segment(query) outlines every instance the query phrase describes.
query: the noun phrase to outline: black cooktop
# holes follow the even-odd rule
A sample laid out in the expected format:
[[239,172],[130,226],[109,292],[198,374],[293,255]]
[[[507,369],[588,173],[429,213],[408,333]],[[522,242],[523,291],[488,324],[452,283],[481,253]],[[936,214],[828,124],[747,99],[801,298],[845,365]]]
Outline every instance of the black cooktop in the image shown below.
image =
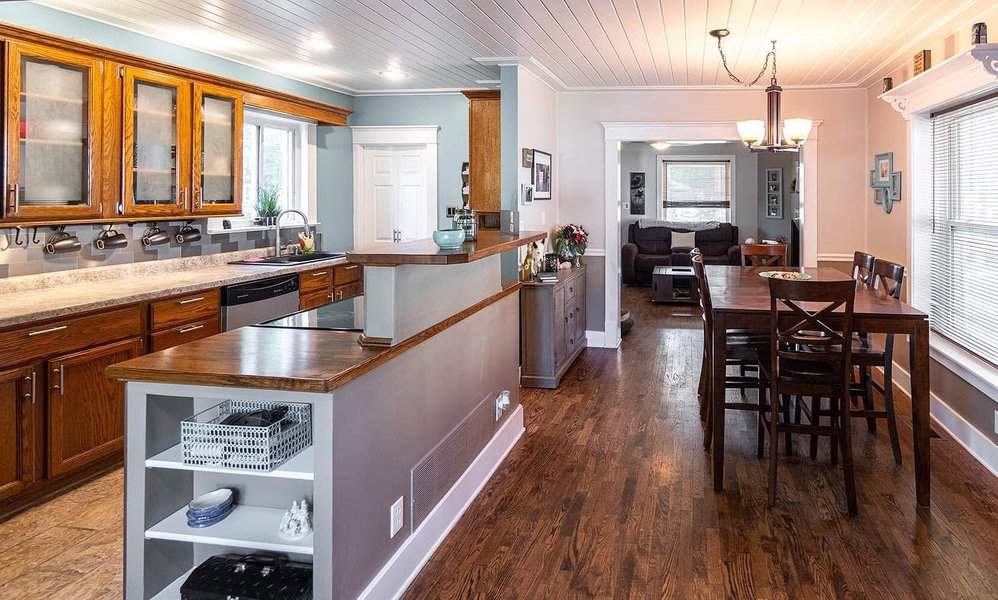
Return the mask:
[[258,324],[259,327],[314,329],[350,331],[362,332],[363,324],[363,296],[356,297],[329,303]]

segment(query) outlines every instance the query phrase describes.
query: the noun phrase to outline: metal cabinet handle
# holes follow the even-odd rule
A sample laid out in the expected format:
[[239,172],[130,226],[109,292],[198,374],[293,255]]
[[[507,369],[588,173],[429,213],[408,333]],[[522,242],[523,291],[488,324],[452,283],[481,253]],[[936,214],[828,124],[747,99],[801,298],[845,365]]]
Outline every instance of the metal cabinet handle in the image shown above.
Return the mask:
[[357,269],[361,265],[357,265],[356,264],[352,265],[346,265],[341,267],[342,270],[353,270]]
[[32,404],[35,404],[35,384],[36,374],[33,369],[31,375],[25,376],[24,380],[25,384],[30,384],[30,391],[25,393],[24,396],[25,400],[30,398]]
[[64,393],[64,369],[61,363],[57,368],[53,369],[53,374],[58,374],[59,378],[59,384],[53,384],[53,390],[59,390],[60,394]]
[[28,337],[32,337],[36,336],[50,333],[67,329],[68,325],[62,325],[42,330],[32,331],[28,333]]
[[206,298],[203,297],[196,297],[177,301],[177,305],[184,305],[202,301]]
[[181,334],[185,334],[194,331],[204,328],[204,324],[199,324],[183,327],[177,328],[177,332]]
[[312,277],[319,277],[324,276],[328,274],[328,272],[324,271],[320,272],[314,273],[311,274]]

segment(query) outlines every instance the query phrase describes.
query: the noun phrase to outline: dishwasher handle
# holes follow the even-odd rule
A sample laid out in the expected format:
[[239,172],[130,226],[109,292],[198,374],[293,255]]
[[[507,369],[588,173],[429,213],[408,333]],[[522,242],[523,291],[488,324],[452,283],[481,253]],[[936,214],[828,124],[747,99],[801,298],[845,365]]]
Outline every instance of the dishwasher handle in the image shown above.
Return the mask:
[[237,306],[299,291],[299,281],[297,273],[286,276],[275,277],[247,283],[229,286],[223,288],[222,301],[223,306]]

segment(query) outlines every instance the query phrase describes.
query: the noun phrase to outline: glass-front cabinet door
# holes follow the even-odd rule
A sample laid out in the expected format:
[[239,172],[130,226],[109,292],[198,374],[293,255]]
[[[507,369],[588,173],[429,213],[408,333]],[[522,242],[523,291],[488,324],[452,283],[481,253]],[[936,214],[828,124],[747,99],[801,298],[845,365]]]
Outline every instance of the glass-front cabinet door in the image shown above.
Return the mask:
[[184,79],[141,69],[125,67],[122,88],[124,109],[122,115],[122,202],[117,209],[120,215],[161,215],[180,214],[187,210],[190,180],[191,83]]
[[96,58],[48,47],[8,41],[5,51],[5,77],[7,173],[3,219],[17,221],[100,217],[102,208],[96,193],[100,188],[95,161],[100,154],[101,79],[103,75],[103,62]]
[[196,214],[232,215],[241,214],[242,119],[243,105],[241,95],[235,91],[211,85],[194,83],[193,164],[193,187],[192,212]]

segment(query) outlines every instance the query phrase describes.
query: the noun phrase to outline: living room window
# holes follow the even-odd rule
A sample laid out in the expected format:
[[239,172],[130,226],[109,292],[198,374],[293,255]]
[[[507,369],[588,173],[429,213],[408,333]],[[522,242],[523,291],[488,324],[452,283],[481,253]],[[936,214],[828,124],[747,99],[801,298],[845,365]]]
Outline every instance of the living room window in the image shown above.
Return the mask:
[[662,200],[660,218],[672,222],[706,222],[710,221],[731,222],[733,189],[732,182],[732,160],[713,158],[662,157],[661,162]]
[[994,300],[998,293],[998,96],[931,116],[932,203],[929,236],[929,310],[931,326],[933,330],[992,364],[998,366],[998,318],[994,310]]

